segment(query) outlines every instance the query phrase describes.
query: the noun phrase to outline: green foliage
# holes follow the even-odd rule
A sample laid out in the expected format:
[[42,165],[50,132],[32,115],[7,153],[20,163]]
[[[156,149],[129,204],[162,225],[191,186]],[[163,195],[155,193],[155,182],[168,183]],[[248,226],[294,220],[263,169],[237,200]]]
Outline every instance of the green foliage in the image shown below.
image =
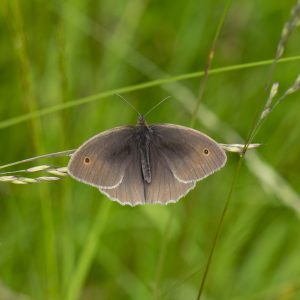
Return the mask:
[[[113,93],[119,92],[144,113],[167,95],[173,96],[147,117],[148,123],[165,122],[190,126],[199,89],[200,76],[205,67],[218,25],[224,11],[225,1],[182,1],[88,1],[84,0],[46,1],[2,0],[0,19],[1,48],[0,53],[0,149],[1,165],[33,156],[75,148],[94,134],[115,126],[136,123],[136,113]],[[69,178],[54,182],[18,186],[0,182],[0,299],[65,299],[69,300],[128,299],[196,299],[200,283],[220,217],[235,173],[238,157],[229,153],[226,168],[197,184],[196,188],[178,203],[166,206],[123,207],[107,199],[94,188],[79,183]],[[239,174],[204,288],[203,299],[233,300],[264,299],[300,299],[300,191],[299,178],[300,158],[299,94],[294,93],[269,114],[254,141],[265,144],[255,153],[248,153]],[[280,83],[279,95],[291,86],[299,74],[299,32],[295,31],[289,38],[284,54],[285,60],[270,71],[282,30],[295,3],[291,1],[232,1],[215,45],[215,54],[196,118],[195,128],[205,132],[221,143],[237,143],[246,138],[253,124],[257,111],[264,107],[270,90],[264,87],[268,81]],[[65,166],[67,159],[49,160],[40,163]]]

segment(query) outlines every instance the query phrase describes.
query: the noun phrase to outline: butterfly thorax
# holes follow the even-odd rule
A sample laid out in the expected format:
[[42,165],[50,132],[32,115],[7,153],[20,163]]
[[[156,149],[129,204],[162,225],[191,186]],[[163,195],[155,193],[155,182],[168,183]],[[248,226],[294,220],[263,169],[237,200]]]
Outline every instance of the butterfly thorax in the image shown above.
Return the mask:
[[141,163],[141,170],[143,178],[147,183],[151,183],[151,174],[149,149],[151,137],[151,130],[147,125],[143,117],[139,118],[138,123],[136,127],[136,137],[137,147],[139,150],[140,157]]

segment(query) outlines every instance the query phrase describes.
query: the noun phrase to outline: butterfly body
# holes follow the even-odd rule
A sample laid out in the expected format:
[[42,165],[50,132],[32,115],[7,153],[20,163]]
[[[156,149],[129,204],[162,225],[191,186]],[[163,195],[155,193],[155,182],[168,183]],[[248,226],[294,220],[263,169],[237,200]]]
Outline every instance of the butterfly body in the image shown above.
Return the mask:
[[141,165],[141,169],[144,181],[148,183],[152,182],[151,181],[151,176],[150,157],[150,153],[149,149],[151,140],[151,130],[146,123],[143,116],[140,116],[138,122],[137,126],[135,127],[136,133],[135,132],[136,140],[136,145],[139,150],[140,154]]
[[195,187],[196,182],[204,178],[223,167],[226,161],[225,151],[213,140],[203,133],[187,127],[170,124],[158,124],[148,125],[141,115],[136,126],[124,126],[105,131],[91,138],[75,151],[68,165],[68,172],[75,179],[94,186],[111,199],[123,204],[134,206],[139,204],[154,203],[166,204],[177,201]]

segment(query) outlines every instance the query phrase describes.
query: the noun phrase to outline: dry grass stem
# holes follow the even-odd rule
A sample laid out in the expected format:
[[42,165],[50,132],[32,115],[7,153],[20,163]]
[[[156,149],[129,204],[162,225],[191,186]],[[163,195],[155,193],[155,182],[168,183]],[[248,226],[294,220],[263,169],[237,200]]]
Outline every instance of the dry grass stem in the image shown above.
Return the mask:
[[300,75],[298,75],[296,79],[292,85],[286,90],[280,98],[278,98],[273,104],[273,101],[278,92],[279,83],[274,83],[272,86],[269,97],[265,105],[261,115],[260,117],[260,121],[266,118],[273,109],[284,100],[287,96],[292,94],[298,91],[300,87]]
[[[15,184],[24,184],[37,183],[49,181],[55,181],[60,179],[63,177],[68,176],[67,169],[66,167],[55,167],[47,165],[41,165],[24,170],[12,171],[13,172],[0,173],[0,182],[9,182]],[[15,175],[13,174],[20,173],[32,173],[39,172],[41,171],[46,172],[52,175],[57,175],[55,176],[41,176],[34,178]],[[7,175],[10,174],[12,175]]]
[[278,60],[283,54],[286,46],[287,40],[288,42],[289,37],[294,30],[294,29],[298,27],[300,23],[300,0],[298,0],[296,4],[291,11],[291,15],[289,20],[285,24],[282,31],[280,40],[277,49],[276,56],[276,60]]
[[[236,153],[243,154],[243,152],[245,145],[243,144],[219,144],[220,147],[226,151]],[[247,148],[248,150],[255,149],[261,146],[261,144],[257,143],[253,143],[255,144],[249,144]]]

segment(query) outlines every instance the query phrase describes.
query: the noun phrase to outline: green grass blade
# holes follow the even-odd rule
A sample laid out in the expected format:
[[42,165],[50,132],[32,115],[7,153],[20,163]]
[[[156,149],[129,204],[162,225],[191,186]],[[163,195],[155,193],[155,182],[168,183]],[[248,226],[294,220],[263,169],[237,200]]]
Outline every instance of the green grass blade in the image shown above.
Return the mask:
[[[112,96],[118,93],[125,94],[134,91],[142,90],[148,88],[178,81],[190,79],[199,77],[204,75],[204,71],[200,71],[176,76],[149,81],[139,84],[111,90],[94,95],[89,96],[75,100],[69,101],[65,103],[42,109],[26,114],[16,117],[11,118],[0,122],[0,129],[2,129],[19,124],[26,121],[37,118],[56,112],[66,109],[82,105],[98,100]],[[253,68],[263,66],[267,66],[272,64],[273,60],[263,60],[265,61],[260,61],[230,66],[211,69],[209,72],[210,75],[223,73],[238,70]],[[300,56],[294,56],[285,58],[279,60],[278,63],[292,62],[300,60]]]

